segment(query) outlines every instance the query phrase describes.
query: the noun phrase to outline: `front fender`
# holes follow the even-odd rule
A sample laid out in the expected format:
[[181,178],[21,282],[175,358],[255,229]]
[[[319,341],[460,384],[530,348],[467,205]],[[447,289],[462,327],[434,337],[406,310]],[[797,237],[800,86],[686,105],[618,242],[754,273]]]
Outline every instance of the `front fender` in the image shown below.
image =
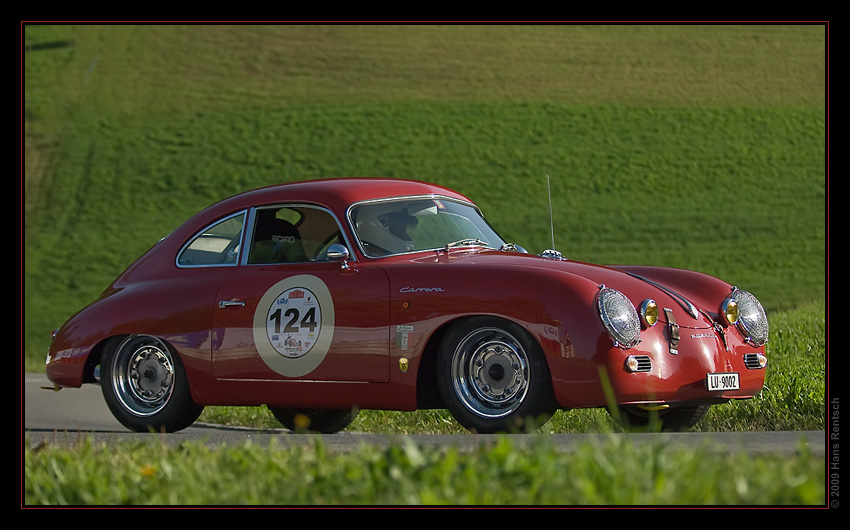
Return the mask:
[[411,371],[415,371],[422,363],[421,355],[425,353],[424,347],[447,324],[462,318],[481,315],[503,318],[524,328],[540,346],[548,362],[557,398],[564,407],[576,404],[574,396],[589,387],[599,388],[598,348],[610,340],[599,318],[595,305],[599,284],[582,276],[564,273],[556,268],[514,266],[510,268],[482,263],[471,263],[444,267],[387,267],[391,292],[391,329],[409,329],[404,348],[394,353],[399,356],[409,357]]

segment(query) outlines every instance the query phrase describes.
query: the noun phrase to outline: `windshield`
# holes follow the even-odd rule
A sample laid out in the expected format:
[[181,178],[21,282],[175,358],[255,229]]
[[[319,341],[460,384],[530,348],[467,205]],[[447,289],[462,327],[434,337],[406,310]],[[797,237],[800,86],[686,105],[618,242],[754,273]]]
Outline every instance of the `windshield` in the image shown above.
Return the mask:
[[475,207],[469,204],[446,199],[424,198],[413,198],[361,204],[351,209],[350,218],[356,234],[366,255],[376,257],[427,250],[445,249],[458,245],[478,245],[499,248],[505,243],[483,218]]

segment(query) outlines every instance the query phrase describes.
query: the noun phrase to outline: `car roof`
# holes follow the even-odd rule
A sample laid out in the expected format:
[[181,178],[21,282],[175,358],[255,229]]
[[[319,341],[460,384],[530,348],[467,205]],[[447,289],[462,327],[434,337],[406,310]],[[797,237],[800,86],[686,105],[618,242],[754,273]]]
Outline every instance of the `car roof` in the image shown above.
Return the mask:
[[466,197],[448,188],[424,182],[403,179],[350,177],[346,178],[320,179],[287,183],[269,186],[241,193],[222,201],[219,205],[230,211],[250,206],[283,202],[303,202],[323,205],[341,214],[352,204],[364,201],[400,196],[437,195],[469,201]]
[[345,217],[350,206],[359,202],[395,197],[426,196],[441,196],[469,202],[471,201],[460,193],[438,185],[413,180],[390,178],[349,177],[308,180],[278,184],[242,192],[220,201],[205,208],[189,218],[170,234],[171,239],[186,241],[202,228],[227,216],[251,207],[287,203],[312,204],[327,208],[339,217],[340,222]]

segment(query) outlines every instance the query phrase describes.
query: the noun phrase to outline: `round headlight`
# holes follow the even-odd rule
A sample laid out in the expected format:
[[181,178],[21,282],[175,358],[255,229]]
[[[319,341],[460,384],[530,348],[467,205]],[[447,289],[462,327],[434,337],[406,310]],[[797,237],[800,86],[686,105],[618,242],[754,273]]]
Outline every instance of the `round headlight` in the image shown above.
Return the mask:
[[623,348],[632,348],[640,342],[640,321],[634,306],[624,294],[616,290],[603,287],[597,295],[597,306],[602,323],[613,340],[616,346]]
[[658,304],[653,299],[646,299],[641,303],[640,314],[641,319],[647,327],[653,327],[658,322],[659,316]]
[[765,311],[760,303],[751,293],[736,289],[730,297],[737,303],[737,308],[738,318],[736,323],[739,329],[747,341],[756,347],[764,345],[768,339],[768,322]]

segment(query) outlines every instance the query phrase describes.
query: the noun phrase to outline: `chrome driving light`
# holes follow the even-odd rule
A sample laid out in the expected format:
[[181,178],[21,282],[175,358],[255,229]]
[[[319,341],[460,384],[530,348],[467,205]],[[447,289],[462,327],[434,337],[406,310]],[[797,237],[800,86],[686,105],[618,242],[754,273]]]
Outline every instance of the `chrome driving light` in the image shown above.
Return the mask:
[[658,322],[659,316],[658,304],[653,299],[646,299],[641,303],[640,310],[640,316],[642,321],[647,328],[652,327]]
[[602,323],[614,342],[615,346],[626,349],[634,347],[640,342],[640,321],[635,307],[624,294],[614,289],[601,286],[600,290],[597,295],[597,307]]
[[737,323],[739,317],[739,313],[737,301],[731,298],[727,298],[722,302],[720,314],[727,325],[733,325]]
[[764,345],[768,340],[768,322],[765,311],[760,303],[751,293],[736,289],[732,294],[730,298],[736,302],[737,306],[737,319],[736,324],[746,341],[752,345],[758,347]]

